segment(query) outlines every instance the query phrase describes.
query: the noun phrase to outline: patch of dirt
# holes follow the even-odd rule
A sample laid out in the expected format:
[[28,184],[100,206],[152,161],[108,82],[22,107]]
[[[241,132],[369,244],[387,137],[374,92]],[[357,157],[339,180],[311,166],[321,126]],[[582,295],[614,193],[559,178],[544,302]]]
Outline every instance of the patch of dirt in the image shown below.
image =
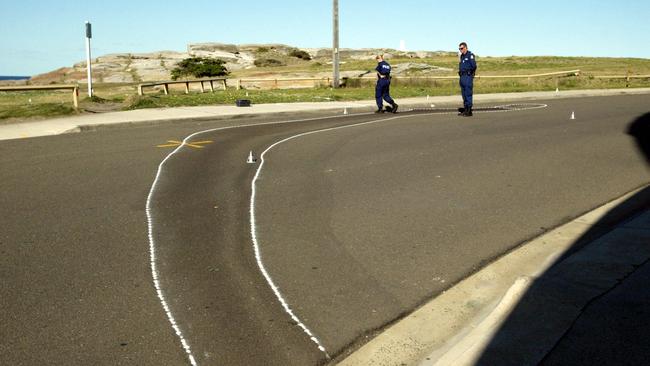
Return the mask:
[[110,112],[121,111],[124,106],[124,103],[110,102],[104,102],[102,103],[81,103],[80,107],[84,112],[91,113],[103,113]]

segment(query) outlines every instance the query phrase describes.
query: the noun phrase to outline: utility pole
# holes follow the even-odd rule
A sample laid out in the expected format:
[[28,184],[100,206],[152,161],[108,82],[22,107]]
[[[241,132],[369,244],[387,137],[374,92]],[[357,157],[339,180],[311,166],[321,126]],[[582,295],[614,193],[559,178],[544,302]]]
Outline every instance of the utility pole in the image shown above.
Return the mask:
[[92,80],[91,59],[90,40],[92,37],[91,23],[87,20],[85,24],[86,28],[86,44],[87,66],[87,73],[88,93],[89,97],[93,97]]
[[333,0],[333,88],[339,88],[339,21],[338,0]]

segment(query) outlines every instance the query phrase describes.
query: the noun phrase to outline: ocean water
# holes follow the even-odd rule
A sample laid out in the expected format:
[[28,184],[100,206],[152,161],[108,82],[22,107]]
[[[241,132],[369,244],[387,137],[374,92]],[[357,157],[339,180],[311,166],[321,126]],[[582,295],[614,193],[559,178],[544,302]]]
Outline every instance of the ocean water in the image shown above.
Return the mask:
[[28,79],[31,77],[27,76],[0,76],[0,81],[7,80],[23,80]]

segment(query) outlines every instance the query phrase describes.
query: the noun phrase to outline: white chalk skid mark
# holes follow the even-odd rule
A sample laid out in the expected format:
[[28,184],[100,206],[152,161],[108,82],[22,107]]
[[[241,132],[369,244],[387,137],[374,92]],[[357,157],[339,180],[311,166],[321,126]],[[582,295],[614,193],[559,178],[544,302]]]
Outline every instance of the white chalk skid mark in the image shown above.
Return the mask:
[[[260,164],[251,183],[250,218],[251,230],[251,235],[253,243],[256,260],[261,272],[284,309],[297,324],[310,338],[329,359],[330,357],[320,340],[314,336],[312,332],[299,319],[292,310],[274,282],[265,267],[262,260],[259,243],[257,236],[257,229],[255,213],[256,183],[260,175],[265,163],[265,155],[276,146],[288,141],[301,137],[314,134],[336,130],[389,121],[397,119],[411,117],[417,115],[404,115],[388,118],[384,118],[342,126],[328,128],[301,133],[281,140],[269,146],[260,156]],[[543,108],[547,105],[536,105],[535,108]]]
[[193,138],[198,135],[215,131],[245,127],[273,124],[280,124],[300,122],[324,119],[338,118],[335,116],[322,117],[275,122],[271,122],[248,125],[222,127],[196,132],[188,136],[169,154],[162,160],[158,167],[155,178],[146,200],[146,211],[148,231],[150,262],[153,283],[159,300],[168,319],[184,350],[187,355],[189,363],[193,366],[198,366],[196,358],[193,354],[190,346],[183,334],[169,306],[161,286],[160,279],[160,274],[157,267],[156,244],[154,237],[154,223],[151,206],[152,202],[152,198],[159,182],[165,163]]
[[182,346],[187,355],[189,361],[192,366],[198,366],[198,365],[189,345],[175,319],[170,309],[163,292],[160,282],[160,276],[157,268],[156,257],[156,245],[154,237],[154,225],[151,210],[151,206],[152,198],[161,174],[163,166],[168,159],[181,149],[192,135],[190,135],[160,163],[158,169],[157,173],[147,198],[146,205],[146,212],[148,224],[148,235],[150,247],[150,263],[153,281],[156,292],[160,302],[170,323]]
[[329,128],[302,133],[286,138],[275,143],[268,147],[260,156],[260,165],[251,183],[250,219],[251,229],[251,235],[256,259],[259,269],[286,312],[291,318],[310,338],[325,355],[328,359],[331,358],[322,343],[304,323],[298,318],[282,295],[277,285],[276,285],[266,269],[262,260],[259,242],[257,236],[257,229],[255,213],[255,199],[257,194],[256,183],[264,166],[266,153],[278,145],[291,140],[308,135],[363,125],[389,121],[394,119],[409,117],[407,116],[399,116],[397,117],[385,118],[348,125]]
[[[192,366],[199,366],[189,344],[185,338],[169,306],[161,286],[159,271],[157,267],[156,244],[154,237],[154,223],[151,206],[153,196],[161,176],[165,163],[193,138],[198,135],[223,130],[277,124],[283,124],[348,117],[339,115],[274,122],[270,122],[214,128],[196,132],[186,137],[181,144],[162,160],[158,167],[156,175],[146,201],[146,211],[148,230],[149,247],[152,278],[156,293],[168,319],[184,350]],[[401,115],[393,117],[375,120],[349,125],[308,132],[296,135],[275,143],[265,150],[260,157],[261,163],[252,182],[252,190],[250,208],[251,233],[255,250],[255,254],[258,266],[285,310],[326,356],[330,357],[323,345],[292,311],[263,265],[256,234],[255,215],[255,185],[264,164],[264,155],[275,146],[295,138],[311,134],[375,123],[416,116],[418,115]],[[357,116],[370,115],[373,113],[361,113]],[[546,107],[544,104],[541,108]]]

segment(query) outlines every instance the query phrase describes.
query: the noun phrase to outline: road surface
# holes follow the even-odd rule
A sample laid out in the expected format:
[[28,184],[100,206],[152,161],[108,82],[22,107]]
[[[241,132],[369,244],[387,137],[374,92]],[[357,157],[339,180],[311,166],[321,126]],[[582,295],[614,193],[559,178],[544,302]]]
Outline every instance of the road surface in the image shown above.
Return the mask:
[[[472,119],[424,111],[395,114],[277,118],[262,117],[228,122],[242,127],[224,128],[224,122],[193,122],[109,129],[77,134],[0,142],[0,185],[2,305],[0,363],[23,365],[51,364],[142,365],[321,365],[362,343],[384,327],[513,247],[647,182],[647,167],[625,130],[630,122],[648,111],[647,95],[536,101],[547,107],[503,112],[477,112]],[[257,164],[245,164],[250,150],[256,153]],[[188,146],[176,147],[187,136]]]

